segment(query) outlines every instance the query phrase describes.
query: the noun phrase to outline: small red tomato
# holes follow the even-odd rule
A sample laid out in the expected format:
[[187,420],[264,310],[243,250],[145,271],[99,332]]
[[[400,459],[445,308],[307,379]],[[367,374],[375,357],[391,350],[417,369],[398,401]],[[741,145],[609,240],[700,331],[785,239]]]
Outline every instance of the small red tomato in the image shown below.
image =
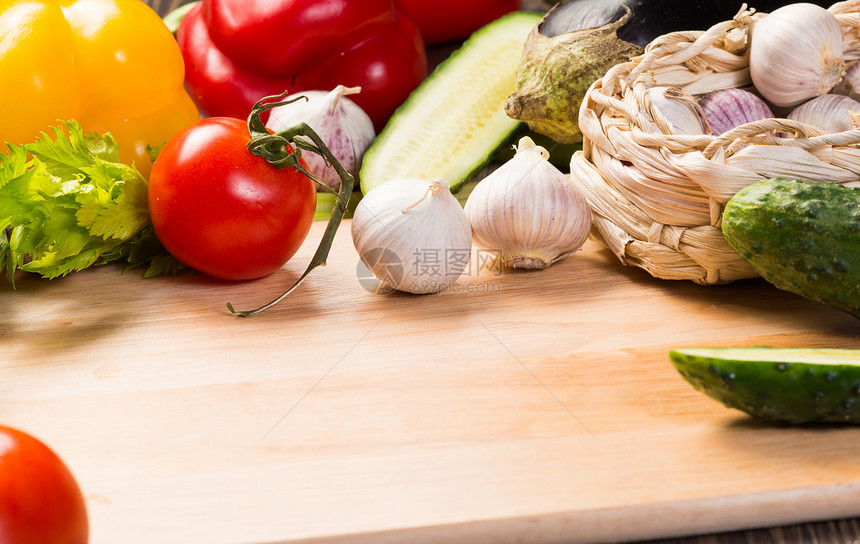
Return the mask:
[[204,119],[175,135],[163,148],[154,164],[149,183],[149,208],[156,235],[170,253],[184,264],[213,277],[230,280],[244,280],[262,277],[282,267],[296,252],[309,232],[316,208],[315,183],[293,167],[277,169],[264,159],[250,153],[247,148],[250,135],[245,121],[233,118],[213,117]]
[[45,444],[24,432],[0,425],[0,544],[86,544],[88,540],[89,525],[85,503],[80,489],[72,474],[59,457]]

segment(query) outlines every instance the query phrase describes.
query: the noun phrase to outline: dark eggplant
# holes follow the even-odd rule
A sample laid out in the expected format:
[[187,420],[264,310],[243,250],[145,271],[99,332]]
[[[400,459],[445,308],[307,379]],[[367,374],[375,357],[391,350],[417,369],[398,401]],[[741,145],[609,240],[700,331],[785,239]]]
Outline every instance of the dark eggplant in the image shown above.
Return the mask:
[[[581,142],[582,136],[577,126],[578,110],[585,93],[591,84],[613,66],[640,54],[645,46],[659,36],[675,31],[706,30],[713,25],[732,18],[740,11],[742,2],[733,0],[570,0],[552,8],[531,34],[527,42],[517,78],[517,87],[506,103],[506,112],[512,118],[525,121],[533,131],[543,134],[562,144]],[[748,6],[760,12],[768,12],[792,2],[773,0],[747,0]],[[830,7],[830,2],[811,1],[823,7]]]

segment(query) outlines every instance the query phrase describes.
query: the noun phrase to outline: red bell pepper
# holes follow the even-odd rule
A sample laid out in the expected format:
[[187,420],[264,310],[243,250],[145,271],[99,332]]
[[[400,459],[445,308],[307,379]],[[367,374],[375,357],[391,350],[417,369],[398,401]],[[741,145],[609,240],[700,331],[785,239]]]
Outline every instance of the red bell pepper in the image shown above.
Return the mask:
[[244,118],[258,99],[286,91],[329,90],[340,84],[361,87],[361,93],[350,97],[371,116],[377,130],[381,129],[392,113],[427,76],[428,70],[423,40],[417,27],[394,0],[266,0],[202,0],[183,19],[177,32],[177,40],[186,63],[186,86],[200,109],[206,115]]
[[467,38],[472,33],[488,23],[506,14],[520,9],[522,0],[398,0],[410,17],[418,26],[427,45],[461,40]]

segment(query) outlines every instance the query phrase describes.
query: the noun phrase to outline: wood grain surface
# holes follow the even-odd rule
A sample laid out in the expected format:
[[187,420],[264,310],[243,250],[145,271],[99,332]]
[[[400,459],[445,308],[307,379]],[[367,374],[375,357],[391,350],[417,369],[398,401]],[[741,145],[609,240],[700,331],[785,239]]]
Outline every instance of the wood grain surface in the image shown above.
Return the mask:
[[228,300],[241,309],[267,302],[295,279],[311,256],[324,225],[317,222],[298,256],[274,275],[254,282],[227,283],[196,274],[147,279],[109,265],[50,282],[22,275],[14,292],[6,283],[0,289],[6,318],[0,326],[3,421],[41,437],[66,460],[84,489],[92,520],[92,543],[276,543],[315,540],[337,542],[568,542],[654,539],[848,517],[860,515],[860,426],[791,427],[754,421],[697,393],[673,370],[666,353],[671,347],[747,345],[860,347],[858,320],[753,279],[715,288],[654,279],[639,270],[622,267],[609,252],[589,241],[585,250],[543,271],[531,273],[477,267],[480,254],[451,291],[437,295],[374,294],[366,290],[346,222],[338,233],[330,260],[283,303],[253,318],[235,318],[224,308]]
[[[537,274],[472,270],[458,282],[458,291],[423,297],[372,295],[361,286],[346,223],[340,231],[330,262],[285,302],[264,314],[244,321],[226,313],[227,300],[243,308],[267,301],[299,275],[322,229],[318,224],[295,261],[267,279],[235,285],[195,275],[143,280],[109,266],[50,282],[20,276],[17,290],[0,286],[5,318],[0,324],[0,414],[5,423],[28,430],[50,444],[71,467],[84,489],[92,522],[92,543],[267,543],[315,540],[361,542],[561,542],[656,539],[663,544],[789,543],[857,543],[860,538],[860,429],[840,426],[792,427],[755,422],[696,393],[670,368],[667,349],[696,344],[860,347],[858,320],[753,280],[715,288],[655,280],[640,271],[621,267],[608,252],[589,242],[585,251]],[[184,0],[147,0],[163,16]],[[543,1],[525,0],[526,6],[540,8]]]

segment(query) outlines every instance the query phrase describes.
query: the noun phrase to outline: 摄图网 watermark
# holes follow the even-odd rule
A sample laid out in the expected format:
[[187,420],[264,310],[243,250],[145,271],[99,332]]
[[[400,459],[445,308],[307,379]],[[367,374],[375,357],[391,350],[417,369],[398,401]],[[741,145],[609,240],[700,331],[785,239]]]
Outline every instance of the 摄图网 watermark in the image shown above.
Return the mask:
[[[398,285],[402,291],[423,292],[431,291],[439,293],[449,292],[466,293],[497,293],[501,291],[501,283],[486,279],[502,276],[503,270],[500,250],[460,250],[422,249],[413,253],[410,262],[406,263],[394,252],[385,248],[375,248],[365,253],[357,265],[356,270],[358,281],[365,290],[375,294],[390,294]],[[415,279],[401,285],[406,277]],[[456,281],[450,281],[456,273]]]

